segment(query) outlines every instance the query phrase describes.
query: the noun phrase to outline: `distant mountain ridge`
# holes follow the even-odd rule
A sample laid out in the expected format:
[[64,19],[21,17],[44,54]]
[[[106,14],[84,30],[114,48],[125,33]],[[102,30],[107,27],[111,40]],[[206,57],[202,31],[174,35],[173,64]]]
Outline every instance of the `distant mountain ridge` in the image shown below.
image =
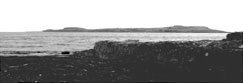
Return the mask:
[[224,31],[216,30],[208,28],[209,27],[199,26],[186,26],[177,25],[173,26],[167,27],[149,28],[111,28],[95,29],[88,29],[76,27],[67,27],[63,29],[55,30],[49,29],[42,31],[45,32],[170,32],[187,33],[227,33]]

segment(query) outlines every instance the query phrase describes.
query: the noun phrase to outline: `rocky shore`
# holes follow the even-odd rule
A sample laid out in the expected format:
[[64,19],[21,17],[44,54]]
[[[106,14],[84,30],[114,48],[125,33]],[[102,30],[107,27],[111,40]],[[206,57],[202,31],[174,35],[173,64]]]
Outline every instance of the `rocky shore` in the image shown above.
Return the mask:
[[101,41],[96,43],[93,49],[83,51],[75,52],[71,55],[67,56],[20,56],[7,56],[9,57],[0,56],[1,62],[0,81],[3,82],[242,82],[242,54],[243,50],[242,39],[242,32],[228,34],[226,39],[214,41],[210,40],[192,41],[175,41],[153,42],[140,42],[136,40],[130,40],[122,42],[112,41]]

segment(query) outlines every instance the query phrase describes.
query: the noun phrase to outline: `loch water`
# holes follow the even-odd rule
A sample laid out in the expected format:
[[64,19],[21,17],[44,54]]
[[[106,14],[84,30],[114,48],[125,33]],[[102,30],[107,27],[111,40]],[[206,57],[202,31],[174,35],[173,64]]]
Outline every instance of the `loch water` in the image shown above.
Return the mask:
[[[26,55],[30,54],[35,55],[46,55],[57,54],[63,51],[80,51],[88,49],[92,49],[94,45],[97,41],[107,40],[122,41],[130,39],[134,40],[138,40],[142,42],[147,42],[168,41],[187,41],[208,40],[220,40],[225,38],[227,33],[115,33],[111,32],[107,33],[101,32],[0,32],[0,56],[17,55],[21,54]],[[30,53],[25,53],[28,52]]]

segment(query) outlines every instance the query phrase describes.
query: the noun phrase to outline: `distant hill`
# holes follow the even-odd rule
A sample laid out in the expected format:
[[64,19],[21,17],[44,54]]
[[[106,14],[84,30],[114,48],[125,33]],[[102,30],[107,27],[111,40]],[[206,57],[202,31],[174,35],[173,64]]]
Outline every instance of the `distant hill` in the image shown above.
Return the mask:
[[76,27],[67,27],[63,29],[55,30],[49,29],[42,31],[45,32],[170,32],[187,33],[225,33],[225,31],[216,30],[208,28],[209,27],[199,26],[186,26],[177,25],[168,27],[150,28],[112,28],[96,29],[88,29]]

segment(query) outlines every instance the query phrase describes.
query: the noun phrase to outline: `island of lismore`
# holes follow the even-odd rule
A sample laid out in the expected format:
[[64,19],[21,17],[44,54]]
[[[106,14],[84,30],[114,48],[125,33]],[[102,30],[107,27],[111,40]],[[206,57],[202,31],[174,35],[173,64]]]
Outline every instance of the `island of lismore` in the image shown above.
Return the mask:
[[176,25],[172,26],[166,27],[148,28],[111,28],[95,29],[88,29],[76,27],[67,27],[63,29],[55,30],[50,29],[44,30],[42,31],[45,32],[165,32],[186,33],[227,33],[224,31],[211,29],[207,27],[203,26],[187,26]]

